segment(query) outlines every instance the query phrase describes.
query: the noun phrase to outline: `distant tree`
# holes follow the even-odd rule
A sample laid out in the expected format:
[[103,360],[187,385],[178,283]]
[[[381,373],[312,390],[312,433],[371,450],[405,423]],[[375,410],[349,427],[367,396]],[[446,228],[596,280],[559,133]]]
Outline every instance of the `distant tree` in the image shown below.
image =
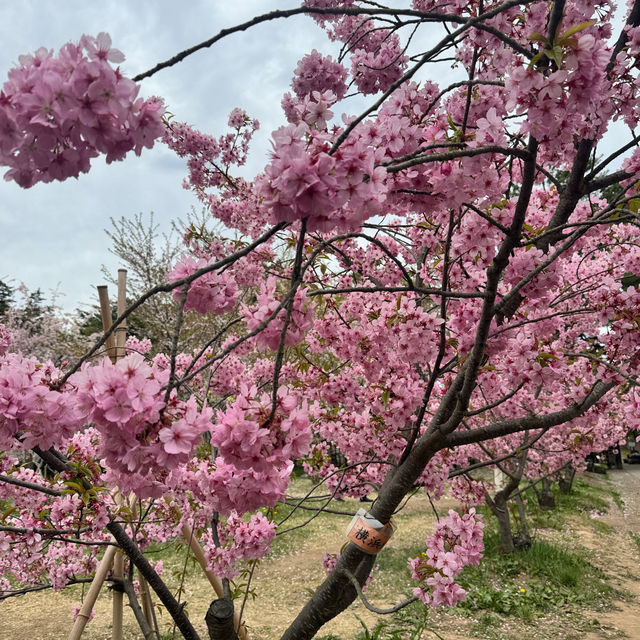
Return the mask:
[[[175,221],[171,233],[160,233],[152,211],[147,217],[140,212],[131,218],[111,219],[111,229],[104,230],[113,243],[109,251],[119,259],[121,268],[127,268],[127,301],[134,301],[151,288],[166,283],[168,274],[185,250],[181,235],[191,233],[204,243],[206,238],[214,238],[206,228],[205,217],[192,210],[185,221]],[[170,351],[173,338],[174,321],[180,305],[170,293],[158,293],[127,319],[127,333],[140,339],[149,337],[156,351]],[[203,334],[215,332],[220,320],[214,315],[186,314],[180,344],[185,351],[200,344]],[[81,333],[87,336],[103,330],[99,311],[96,305],[91,311],[79,311]],[[115,275],[103,264],[102,271],[106,281],[115,286],[117,282]],[[116,318],[115,304],[111,314]],[[115,295],[111,298],[115,303]]]
[[35,356],[41,359],[49,359],[58,364],[88,348],[89,341],[77,330],[77,324],[72,315],[64,312],[56,303],[57,295],[54,291],[49,301],[39,288],[31,292],[23,282],[13,288],[0,280],[0,320],[12,336],[10,351]]
[[13,293],[13,289],[7,284],[4,281],[0,280],[0,316],[4,316],[4,315],[11,305],[13,301],[12,297]]

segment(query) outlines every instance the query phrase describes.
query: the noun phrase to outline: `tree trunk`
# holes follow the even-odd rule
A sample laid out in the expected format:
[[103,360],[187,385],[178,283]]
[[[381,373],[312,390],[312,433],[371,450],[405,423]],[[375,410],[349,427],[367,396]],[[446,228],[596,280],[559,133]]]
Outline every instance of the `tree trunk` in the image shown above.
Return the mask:
[[561,493],[567,494],[571,492],[572,487],[576,472],[574,468],[570,464],[560,471],[559,474],[558,482]]
[[486,502],[492,512],[498,521],[501,547],[502,554],[510,554],[514,552],[515,548],[513,536],[511,527],[510,516],[507,504],[507,500],[504,496],[504,489],[498,493],[492,500],[487,493],[486,498]]
[[518,532],[514,538],[514,544],[517,549],[524,550],[531,548],[532,541],[526,520],[526,517],[524,505],[521,495],[519,493],[515,498],[518,513],[519,525]]
[[541,480],[541,484],[542,488],[538,494],[538,501],[539,505],[542,510],[550,510],[555,508],[555,497],[551,489],[552,481],[550,477],[546,477]]
[[504,554],[510,554],[514,552],[516,547],[514,541],[511,525],[508,505],[508,501],[512,495],[517,489],[522,478],[527,457],[528,452],[525,448],[521,453],[517,464],[515,470],[507,473],[503,473],[503,478],[506,478],[506,482],[496,493],[492,499],[489,494],[485,494],[485,499],[487,504],[498,521],[501,545],[501,552]]
[[[344,549],[336,566],[307,602],[296,618],[282,636],[280,640],[309,640],[314,637],[320,628],[347,608],[357,598],[357,593],[346,572],[352,573],[362,586],[369,575],[377,556],[364,553],[358,546],[350,542]],[[429,461],[437,451],[443,448],[442,434],[435,432],[421,441],[411,452],[403,463],[388,472],[384,482],[378,493],[378,498],[370,510],[371,515],[383,524],[388,523],[396,509],[413,486]]]
[[205,616],[205,622],[206,622],[210,640],[239,640],[234,625],[234,609],[232,600],[228,598],[213,600]]

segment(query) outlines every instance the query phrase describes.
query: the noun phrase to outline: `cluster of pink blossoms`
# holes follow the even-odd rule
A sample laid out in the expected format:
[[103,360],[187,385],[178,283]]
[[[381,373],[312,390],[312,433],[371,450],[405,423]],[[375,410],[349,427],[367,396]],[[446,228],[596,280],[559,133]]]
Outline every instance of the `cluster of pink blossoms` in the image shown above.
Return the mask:
[[349,137],[334,154],[330,154],[331,136],[312,129],[305,123],[278,128],[273,135],[274,147],[271,163],[267,166],[264,174],[256,179],[257,194],[263,199],[263,204],[275,222],[306,219],[309,231],[352,230],[359,227],[364,220],[379,213],[386,198],[387,188],[385,184],[386,169],[376,166],[377,152],[361,138]]
[[[250,331],[254,331],[264,323],[276,310],[281,303],[276,297],[276,278],[270,277],[267,281],[262,283],[257,299],[257,308],[252,309],[247,307],[243,309],[247,326]],[[298,290],[294,297],[292,310],[284,342],[286,347],[300,342],[313,323],[313,311],[305,305],[306,297],[303,291]],[[278,349],[287,314],[286,309],[282,308],[262,331],[255,336],[256,344],[261,348]]]
[[169,477],[169,484],[174,482],[174,475],[181,489],[186,488],[203,504],[210,504],[214,510],[222,514],[247,513],[263,506],[272,506],[278,501],[283,500],[293,466],[292,460],[307,454],[312,435],[306,406],[298,408],[296,399],[283,388],[279,389],[275,412],[271,420],[271,397],[266,394],[259,396],[256,387],[249,389],[241,384],[239,395],[235,402],[223,412],[218,412],[217,422],[211,429],[211,444],[219,450],[214,466],[210,462],[200,461],[195,471],[183,473],[176,472]]
[[0,448],[7,450],[15,449],[18,444],[17,435],[22,439],[21,447],[26,449],[36,446],[46,449],[59,444],[83,426],[83,416],[72,395],[51,389],[60,372],[50,363],[41,364],[35,358],[26,358],[19,354],[8,353],[0,357]]
[[466,505],[479,504],[483,504],[485,500],[486,489],[483,483],[475,480],[471,480],[464,476],[456,476],[450,481],[451,496]]
[[[419,11],[431,12],[443,9],[444,3],[440,0],[412,0],[411,7]],[[446,10],[454,14],[461,14],[465,9],[469,10],[472,6],[467,0],[451,0],[446,3]]]
[[408,59],[403,53],[401,44],[398,35],[387,30],[378,29],[369,31],[365,35],[358,38],[356,48],[351,57],[354,82],[359,91],[364,94],[372,94],[389,89],[393,83],[401,77]]
[[40,181],[64,180],[89,170],[90,159],[104,152],[107,162],[123,159],[127,152],[133,150],[139,155],[144,147],[150,148],[164,130],[162,119],[164,108],[160,98],[137,99],[139,87],[111,66],[110,62],[120,63],[124,58],[121,52],[111,48],[111,39],[105,32],[96,37],[83,36],[78,44],[68,43],[61,48],[57,57],[51,51],[41,48],[33,55],[20,56],[20,66],[11,70],[0,94],[0,164],[10,167],[4,179],[14,180],[25,189]]
[[106,357],[98,366],[86,366],[69,380],[76,386],[76,403],[83,411],[86,418],[92,420],[102,439],[97,455],[105,459],[122,489],[126,486],[142,494],[151,488],[128,480],[132,474],[164,476],[167,471],[187,462],[204,433],[211,425],[212,408],[198,409],[193,395],[185,402],[178,400],[174,392],[165,404],[163,385],[168,381],[168,371],[149,366],[139,354],[132,354],[113,364]]
[[[233,277],[226,273],[212,271],[200,277],[189,285],[184,308],[185,312],[192,309],[202,314],[210,312],[220,314],[229,311],[233,308],[240,293]],[[190,276],[196,271],[207,266],[211,262],[203,258],[198,260],[188,257],[183,257],[168,275],[169,282],[174,282]],[[173,298],[177,301],[182,300],[183,290],[181,286],[173,290]]]
[[257,387],[248,388],[242,384],[239,396],[234,403],[223,412],[218,412],[217,422],[211,429],[211,444],[216,446],[221,457],[228,463],[239,469],[251,469],[260,473],[269,473],[271,469],[278,468],[307,453],[312,437],[307,410],[305,406],[298,408],[298,400],[288,393],[286,388],[280,387],[278,391],[276,407],[273,418],[269,421],[272,411],[272,398],[267,394],[258,395]]
[[[598,39],[591,33],[579,33],[571,45],[563,50],[562,67],[550,73],[524,65],[518,59],[507,71],[505,79],[506,109],[520,114],[527,113],[528,117],[521,126],[521,131],[530,133],[541,141],[556,143],[550,147],[560,150],[564,145],[573,145],[573,136],[599,138],[606,129],[606,122],[612,115],[613,101],[607,98],[607,69],[610,53],[604,40]],[[561,119],[551,114],[563,112]]]
[[334,115],[330,108],[336,101],[336,95],[330,90],[323,92],[315,91],[310,94],[299,98],[291,96],[288,92],[283,98],[281,104],[288,121],[292,124],[296,125],[302,122],[306,123],[309,127],[321,130],[326,130],[328,121],[332,119]]
[[144,355],[148,353],[152,350],[152,345],[151,341],[147,338],[139,339],[134,336],[129,336],[126,341],[125,346],[127,353],[134,352],[139,354]]
[[215,506],[215,510],[222,514],[228,514],[234,511],[241,513],[248,513],[264,506],[272,507],[276,502],[285,500],[285,493],[290,481],[290,476],[293,469],[293,462],[289,462],[279,467],[273,467],[265,472],[259,472],[251,468],[241,469],[231,464],[227,464],[222,456],[218,456],[215,461],[215,469],[201,472],[198,476],[201,488],[202,503],[209,502]]
[[[428,362],[437,352],[438,331],[443,321],[432,314],[424,311],[415,297],[411,294],[398,296],[396,300],[380,301],[374,301],[368,316],[371,322],[368,328],[372,342],[391,352],[401,360],[411,364]],[[420,335],[421,339],[416,342],[415,335]]]
[[346,81],[347,71],[340,63],[334,62],[331,56],[322,56],[315,48],[311,53],[306,55],[298,62],[291,85],[294,92],[301,98],[316,91],[322,93],[328,90],[332,91],[338,99],[342,99],[346,93],[347,89]]
[[199,197],[203,197],[203,191],[210,187],[219,187],[225,185],[229,179],[225,169],[232,165],[242,166],[246,161],[250,141],[254,133],[259,127],[259,120],[251,119],[242,109],[236,108],[231,111],[228,122],[233,131],[216,138],[210,135],[204,134],[184,123],[172,122],[164,133],[163,142],[181,158],[188,158],[189,180],[184,183],[185,188],[195,188]]
[[455,577],[468,565],[478,565],[484,550],[482,516],[472,509],[462,516],[450,509],[448,516],[439,520],[432,535],[427,537],[427,553],[422,557],[410,559],[408,563],[413,579],[427,586],[414,587],[413,592],[424,604],[434,606],[454,606],[466,597],[466,592],[455,581]]
[[[394,82],[400,78],[409,59],[404,55],[398,35],[388,29],[372,28],[370,21],[366,17],[351,15],[315,15],[311,15],[323,28],[327,29],[330,39],[344,42],[351,54],[352,67],[351,72],[357,89],[365,95],[387,90]],[[306,0],[303,5],[320,8],[344,8],[354,6],[354,0]],[[319,66],[319,77],[323,77],[323,68]],[[312,60],[306,64],[310,66],[318,60]],[[329,67],[328,63],[324,61],[324,66]]]
[[248,521],[244,521],[237,513],[232,513],[228,518],[226,523],[218,525],[219,546],[214,543],[210,531],[202,540],[209,568],[219,577],[233,579],[239,572],[239,564],[243,561],[247,561],[261,558],[268,552],[271,542],[275,536],[275,524],[261,513],[254,514]]

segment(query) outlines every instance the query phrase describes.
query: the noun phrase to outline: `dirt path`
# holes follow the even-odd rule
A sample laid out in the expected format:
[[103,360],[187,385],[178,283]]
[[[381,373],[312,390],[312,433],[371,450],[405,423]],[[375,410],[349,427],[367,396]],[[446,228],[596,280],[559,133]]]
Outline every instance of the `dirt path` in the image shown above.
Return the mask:
[[585,547],[592,549],[595,555],[594,561],[613,577],[613,583],[630,594],[628,598],[614,603],[614,610],[604,613],[600,612],[592,614],[603,626],[598,632],[588,632],[584,640],[600,640],[604,638],[617,638],[626,637],[632,640],[640,640],[640,550],[633,536],[640,541],[640,466],[625,465],[624,470],[610,470],[606,479],[594,477],[592,483],[600,485],[605,489],[613,489],[618,492],[622,502],[622,508],[614,505],[602,520],[613,527],[617,534],[618,545],[611,547],[602,547],[592,534],[581,539]]

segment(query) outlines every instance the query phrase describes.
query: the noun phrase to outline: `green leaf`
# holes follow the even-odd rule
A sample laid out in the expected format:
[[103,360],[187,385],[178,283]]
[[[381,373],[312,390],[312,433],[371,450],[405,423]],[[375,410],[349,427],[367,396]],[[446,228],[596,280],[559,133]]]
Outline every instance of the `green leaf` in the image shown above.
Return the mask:
[[540,51],[542,52],[537,53],[531,60],[528,66],[528,69],[531,69],[535,67],[545,55],[545,51]]
[[567,39],[576,34],[596,24],[596,21],[587,21],[574,25],[561,34],[558,40],[563,40]]
[[637,275],[631,272],[626,272],[623,276],[621,280],[621,285],[625,290],[629,287],[637,288],[640,283],[640,276]]
[[64,482],[65,485],[74,492],[81,494],[84,493],[85,489],[84,488],[80,483],[69,480]]
[[5,510],[2,514],[1,519],[2,521],[6,521],[6,520],[10,515],[18,510],[17,507],[13,506]]
[[627,203],[626,208],[634,212],[634,213],[638,213],[638,211],[640,208],[640,198],[631,198]]
[[578,46],[578,42],[577,38],[571,37],[570,38],[562,39],[563,40],[558,40],[557,43],[558,44],[564,47],[576,48]]
[[529,41],[530,40],[540,42],[546,45],[550,44],[547,38],[544,34],[543,34],[539,32],[535,32],[528,36]]
[[542,352],[536,356],[535,360],[542,366],[548,366],[549,360],[558,360],[558,356],[551,353],[546,352]]
[[556,44],[551,51],[545,50],[546,55],[555,61],[556,65],[557,65],[559,69],[562,65],[562,61],[563,51],[561,46]]

